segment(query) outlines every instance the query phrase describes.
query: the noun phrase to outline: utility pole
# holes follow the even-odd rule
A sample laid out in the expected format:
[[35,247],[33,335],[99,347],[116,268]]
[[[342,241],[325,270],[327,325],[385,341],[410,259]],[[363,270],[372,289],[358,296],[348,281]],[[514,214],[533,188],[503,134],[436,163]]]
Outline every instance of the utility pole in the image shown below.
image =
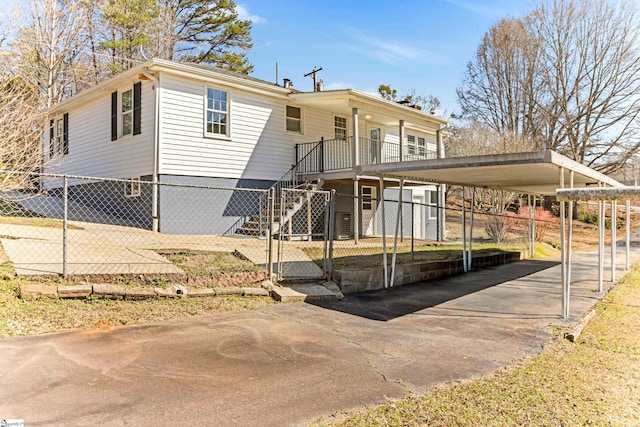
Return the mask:
[[316,74],[324,68],[320,67],[314,67],[314,68],[311,72],[304,74],[304,77],[312,76],[313,80],[313,87],[314,92],[317,91],[316,78]]

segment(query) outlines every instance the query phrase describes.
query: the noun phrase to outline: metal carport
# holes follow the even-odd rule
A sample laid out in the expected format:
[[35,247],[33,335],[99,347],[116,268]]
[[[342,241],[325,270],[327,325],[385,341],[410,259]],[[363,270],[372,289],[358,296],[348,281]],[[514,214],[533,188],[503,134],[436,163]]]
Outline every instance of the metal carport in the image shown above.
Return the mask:
[[[510,191],[531,195],[546,196],[555,196],[557,190],[566,188],[575,189],[594,187],[624,188],[623,184],[605,175],[555,152],[546,150],[537,152],[501,154],[399,162],[382,164],[362,165],[356,168],[356,176],[374,176],[399,180],[401,187],[405,180],[454,185],[465,187]],[[563,198],[560,203],[562,283],[562,317],[568,317],[570,293],[571,270],[572,203],[569,206],[569,216],[568,239],[566,233],[565,202]],[[600,201],[599,218],[599,264],[598,288],[602,289],[604,258],[604,204]],[[612,201],[612,215],[611,280],[615,282],[615,201]],[[629,257],[629,229],[627,225],[627,260]],[[627,224],[629,224],[629,206],[627,202]],[[395,256],[392,260],[392,272],[395,268]],[[397,240],[398,231],[396,226],[395,236]]]

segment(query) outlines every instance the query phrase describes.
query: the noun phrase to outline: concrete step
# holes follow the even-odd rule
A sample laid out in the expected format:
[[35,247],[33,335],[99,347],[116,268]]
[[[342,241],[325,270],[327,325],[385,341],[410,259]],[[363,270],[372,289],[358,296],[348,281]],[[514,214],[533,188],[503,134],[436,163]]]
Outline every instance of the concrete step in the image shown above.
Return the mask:
[[308,302],[332,300],[342,300],[344,296],[335,282],[325,282],[323,283],[313,283],[297,284],[284,287],[280,287],[274,288],[271,292],[273,298],[278,301],[285,302]]

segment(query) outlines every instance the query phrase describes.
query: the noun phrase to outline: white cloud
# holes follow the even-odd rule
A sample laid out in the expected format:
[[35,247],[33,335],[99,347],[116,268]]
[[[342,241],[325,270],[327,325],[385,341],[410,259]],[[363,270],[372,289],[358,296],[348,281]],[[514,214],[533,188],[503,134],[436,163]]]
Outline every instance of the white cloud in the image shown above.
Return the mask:
[[258,15],[250,13],[247,6],[243,4],[236,4],[236,9],[238,16],[241,20],[249,20],[257,24],[266,22],[266,19]]
[[404,62],[434,63],[439,62],[434,55],[422,49],[388,39],[383,39],[367,35],[355,29],[349,29],[346,33],[351,35],[355,40],[361,44],[360,46],[349,46],[354,50],[361,52],[378,60],[390,64],[396,64]]

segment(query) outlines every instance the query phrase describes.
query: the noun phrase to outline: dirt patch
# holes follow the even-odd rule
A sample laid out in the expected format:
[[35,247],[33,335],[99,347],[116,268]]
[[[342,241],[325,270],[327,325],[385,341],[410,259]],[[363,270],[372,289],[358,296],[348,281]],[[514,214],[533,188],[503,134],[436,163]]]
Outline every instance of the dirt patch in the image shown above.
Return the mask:
[[249,286],[254,283],[258,285],[266,279],[265,271],[248,260],[239,257],[232,253],[224,252],[199,251],[187,249],[158,250],[157,252],[169,260],[185,272],[185,276],[181,278],[180,282],[194,288],[237,286]]

